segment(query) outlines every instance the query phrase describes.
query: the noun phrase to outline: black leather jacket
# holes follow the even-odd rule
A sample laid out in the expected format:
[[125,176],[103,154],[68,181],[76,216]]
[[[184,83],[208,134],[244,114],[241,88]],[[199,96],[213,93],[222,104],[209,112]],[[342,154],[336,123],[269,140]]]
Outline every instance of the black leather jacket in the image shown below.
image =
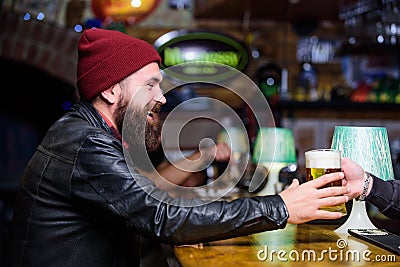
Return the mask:
[[371,191],[365,200],[371,203],[377,207],[383,214],[390,218],[400,220],[400,180],[393,180],[385,181],[372,175],[373,179],[373,185]]
[[[148,185],[161,194],[166,193],[154,187],[151,181],[139,174],[130,172],[124,158],[121,142],[113,136],[111,130],[91,104],[79,102],[51,127],[28,164],[21,180],[13,218],[13,241],[12,266],[86,266],[138,266],[138,260],[141,253],[138,241],[140,235],[166,244],[189,244],[227,238],[286,227],[288,214],[285,204],[279,195],[238,199],[231,202],[223,202],[219,201],[195,207],[180,207],[155,200],[140,188],[134,179],[148,180]],[[177,203],[189,200],[177,199],[169,199],[169,203]]]

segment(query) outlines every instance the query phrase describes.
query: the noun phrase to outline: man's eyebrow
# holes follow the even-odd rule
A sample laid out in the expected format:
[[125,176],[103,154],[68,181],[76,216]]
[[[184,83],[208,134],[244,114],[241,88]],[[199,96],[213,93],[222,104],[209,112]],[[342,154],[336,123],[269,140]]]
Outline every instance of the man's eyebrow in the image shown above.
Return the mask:
[[161,79],[157,77],[153,76],[155,77],[151,77],[148,81],[147,79],[147,82],[151,82],[160,83],[161,81]]

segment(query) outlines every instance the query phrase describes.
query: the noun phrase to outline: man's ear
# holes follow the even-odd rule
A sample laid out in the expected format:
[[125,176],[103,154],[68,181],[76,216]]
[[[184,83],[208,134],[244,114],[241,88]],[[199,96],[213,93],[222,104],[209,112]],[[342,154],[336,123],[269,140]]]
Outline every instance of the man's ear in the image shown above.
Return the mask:
[[104,101],[105,101],[109,104],[113,104],[117,102],[120,96],[121,89],[119,85],[120,84],[117,84],[101,92],[100,96],[102,97]]

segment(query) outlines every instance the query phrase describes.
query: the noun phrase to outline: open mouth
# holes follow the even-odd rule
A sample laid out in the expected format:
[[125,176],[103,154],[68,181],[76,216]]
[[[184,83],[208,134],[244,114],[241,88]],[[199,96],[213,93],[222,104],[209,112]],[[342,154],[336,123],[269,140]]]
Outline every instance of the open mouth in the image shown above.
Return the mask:
[[147,120],[149,121],[153,121],[154,119],[154,115],[153,111],[148,111],[147,114]]
[[157,124],[157,118],[155,112],[151,111],[148,111],[147,114],[147,124],[151,127],[155,127],[153,126]]
[[159,113],[161,108],[159,104],[158,106],[157,103],[152,109],[147,112],[147,119],[148,121],[152,121],[152,122],[158,119],[157,117],[157,113]]

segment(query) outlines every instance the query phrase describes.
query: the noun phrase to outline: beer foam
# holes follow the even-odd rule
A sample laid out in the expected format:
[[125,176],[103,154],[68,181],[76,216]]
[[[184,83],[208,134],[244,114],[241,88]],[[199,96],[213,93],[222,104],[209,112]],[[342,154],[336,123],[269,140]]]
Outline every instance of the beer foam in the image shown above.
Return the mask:
[[341,168],[341,156],[340,151],[327,149],[322,149],[320,150],[313,150],[305,152],[306,168],[322,168],[326,169],[331,168]]

